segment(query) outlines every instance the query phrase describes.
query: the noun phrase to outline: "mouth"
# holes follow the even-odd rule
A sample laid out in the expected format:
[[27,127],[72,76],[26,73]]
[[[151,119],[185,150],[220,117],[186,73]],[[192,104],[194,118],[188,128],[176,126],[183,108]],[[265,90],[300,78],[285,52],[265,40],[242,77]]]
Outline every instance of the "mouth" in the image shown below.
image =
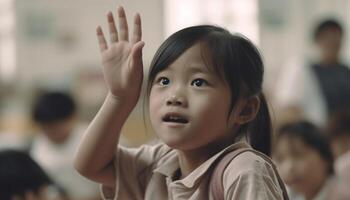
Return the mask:
[[163,122],[179,124],[186,124],[190,121],[187,118],[187,117],[177,113],[167,113],[162,119]]

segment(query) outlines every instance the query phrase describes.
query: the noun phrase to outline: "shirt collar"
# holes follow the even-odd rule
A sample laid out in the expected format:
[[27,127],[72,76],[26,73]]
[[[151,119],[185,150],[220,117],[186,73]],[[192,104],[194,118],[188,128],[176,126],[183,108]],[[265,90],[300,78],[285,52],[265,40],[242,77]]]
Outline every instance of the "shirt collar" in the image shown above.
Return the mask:
[[[245,142],[237,142],[227,147],[218,153],[213,156],[203,163],[186,177],[183,179],[177,181],[182,184],[187,188],[191,188],[201,179],[203,175],[209,171],[211,167],[220,156],[225,153],[231,151],[235,150],[239,148],[243,145],[247,145],[247,143]],[[162,174],[163,175],[167,177],[173,177],[176,172],[179,168],[179,163],[177,154],[176,150],[172,150],[169,154],[169,155],[160,160],[158,165],[153,171],[153,172]]]

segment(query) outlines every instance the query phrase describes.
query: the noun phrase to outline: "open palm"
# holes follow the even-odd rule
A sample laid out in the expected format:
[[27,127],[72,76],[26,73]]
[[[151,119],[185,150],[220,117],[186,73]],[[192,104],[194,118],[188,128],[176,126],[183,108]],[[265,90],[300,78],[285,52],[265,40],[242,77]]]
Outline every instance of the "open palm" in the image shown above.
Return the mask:
[[143,76],[142,51],[144,44],[141,40],[142,33],[141,28],[141,22],[140,15],[136,14],[134,18],[134,28],[131,40],[129,42],[129,33],[125,12],[122,6],[117,9],[119,28],[117,31],[113,15],[110,11],[107,15],[108,24],[109,28],[110,42],[108,46],[104,35],[100,26],[97,29],[97,35],[101,53],[104,77],[110,92],[114,96],[121,99],[125,99],[130,103],[136,104],[140,94],[142,84]]

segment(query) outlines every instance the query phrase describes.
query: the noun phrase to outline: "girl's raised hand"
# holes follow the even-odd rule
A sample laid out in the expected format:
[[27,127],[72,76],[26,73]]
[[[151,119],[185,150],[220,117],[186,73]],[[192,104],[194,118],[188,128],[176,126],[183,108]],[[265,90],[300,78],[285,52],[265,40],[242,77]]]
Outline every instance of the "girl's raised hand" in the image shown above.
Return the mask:
[[143,76],[142,50],[144,43],[141,39],[142,34],[141,27],[141,22],[140,15],[137,13],[134,18],[133,33],[129,42],[129,35],[128,26],[125,13],[123,7],[119,7],[117,10],[119,29],[116,28],[116,27],[112,12],[107,13],[108,26],[109,26],[110,43],[108,46],[104,35],[100,26],[97,29],[97,35],[101,53],[104,77],[110,93],[115,97],[129,104],[133,107],[136,104],[140,94],[142,84]]

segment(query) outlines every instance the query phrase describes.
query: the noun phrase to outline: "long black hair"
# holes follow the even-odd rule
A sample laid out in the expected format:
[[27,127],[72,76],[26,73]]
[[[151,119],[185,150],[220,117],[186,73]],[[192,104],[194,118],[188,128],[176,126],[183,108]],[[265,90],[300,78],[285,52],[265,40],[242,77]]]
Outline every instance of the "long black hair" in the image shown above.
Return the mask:
[[202,49],[202,56],[207,65],[212,67],[213,71],[222,77],[229,85],[231,92],[231,98],[230,113],[234,111],[236,103],[239,97],[250,98],[248,97],[258,96],[260,100],[260,108],[255,119],[241,126],[240,130],[238,134],[245,134],[253,148],[270,156],[271,150],[271,121],[266,101],[262,91],[262,87],[264,68],[260,54],[256,47],[246,37],[236,34],[232,34],[224,28],[208,25],[203,25],[185,28],[179,31],[170,36],[160,47],[153,58],[150,68],[147,90],[149,96],[152,85],[157,74],[168,67],[172,63],[182,54],[193,45],[200,42]]

